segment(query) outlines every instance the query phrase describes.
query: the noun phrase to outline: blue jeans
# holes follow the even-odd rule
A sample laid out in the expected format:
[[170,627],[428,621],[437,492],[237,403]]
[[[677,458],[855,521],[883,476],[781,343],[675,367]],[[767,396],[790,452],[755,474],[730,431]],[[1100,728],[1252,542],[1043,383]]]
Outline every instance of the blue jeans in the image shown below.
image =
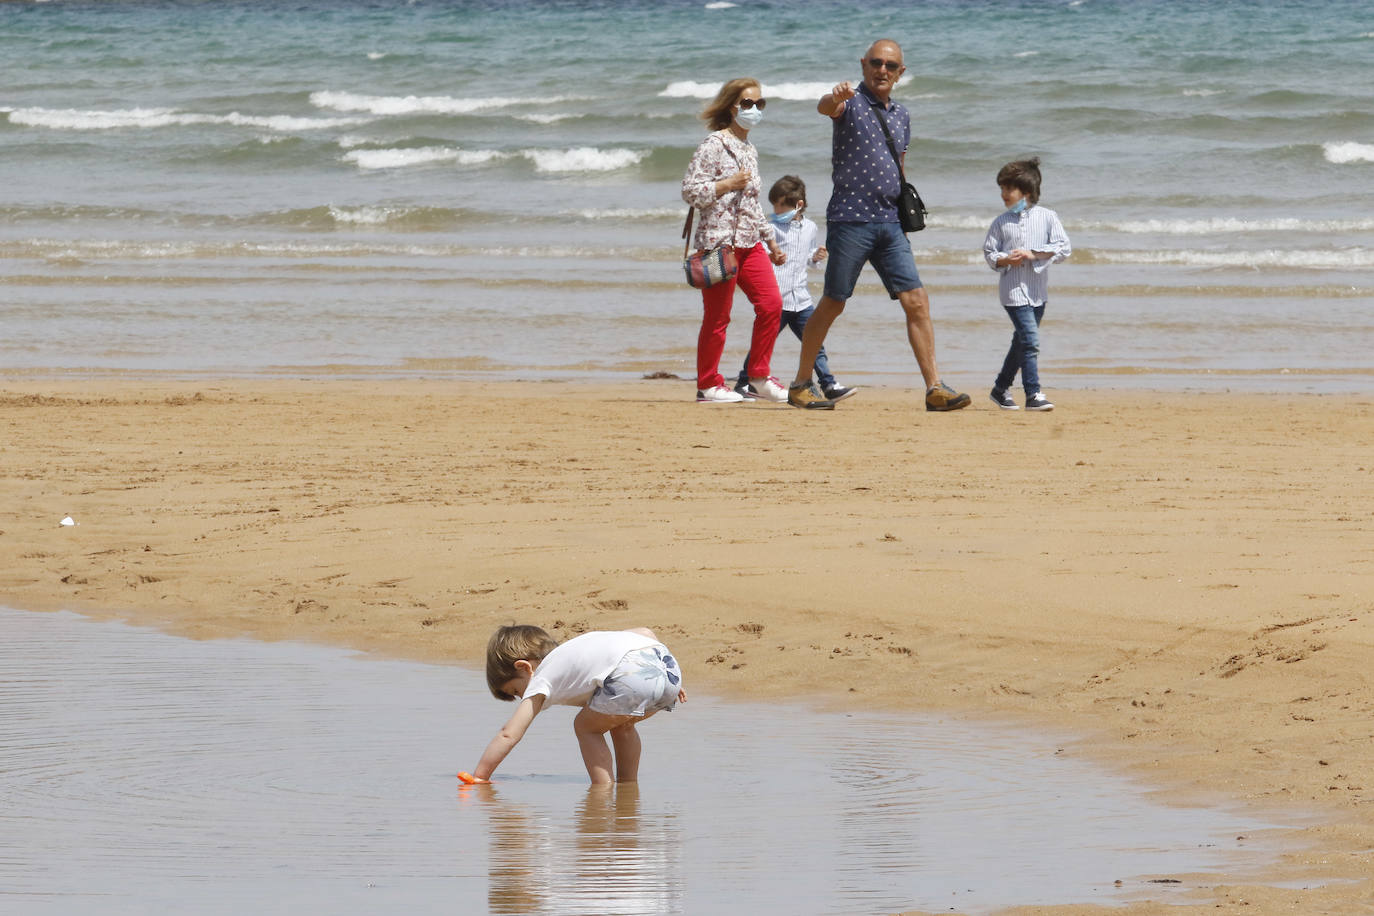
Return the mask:
[[1047,304],[1038,306],[1020,306],[1004,307],[1014,326],[1014,334],[1002,368],[995,382],[996,390],[1006,392],[1013,385],[1018,369],[1021,374],[1024,391],[1028,396],[1040,392],[1040,382],[1038,374],[1039,328]]
[[[783,326],[790,328],[798,340],[802,340],[807,323],[814,311],[814,306],[797,311],[782,310],[781,315],[779,334]],[[814,367],[817,379],[824,390],[835,385],[835,379],[828,367],[828,359],[823,345],[815,360]],[[737,381],[741,384],[748,382],[747,369],[751,356],[747,356]]]

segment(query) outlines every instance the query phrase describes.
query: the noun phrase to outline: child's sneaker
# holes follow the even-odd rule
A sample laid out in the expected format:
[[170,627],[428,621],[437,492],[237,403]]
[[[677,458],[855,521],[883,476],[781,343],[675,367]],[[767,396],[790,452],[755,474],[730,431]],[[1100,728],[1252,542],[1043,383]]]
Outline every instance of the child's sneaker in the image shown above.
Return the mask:
[[1027,397],[1026,402],[1026,410],[1031,411],[1052,411],[1055,407],[1040,391]]
[[990,394],[990,399],[1003,410],[1020,410],[1019,406],[1007,392],[994,387]]
[[827,387],[823,386],[821,390],[826,400],[837,402],[853,395],[857,393],[859,389],[852,387],[847,387],[836,383]]
[[731,403],[744,401],[744,397],[736,392],[723,386],[716,386],[703,390],[697,390],[697,403]]

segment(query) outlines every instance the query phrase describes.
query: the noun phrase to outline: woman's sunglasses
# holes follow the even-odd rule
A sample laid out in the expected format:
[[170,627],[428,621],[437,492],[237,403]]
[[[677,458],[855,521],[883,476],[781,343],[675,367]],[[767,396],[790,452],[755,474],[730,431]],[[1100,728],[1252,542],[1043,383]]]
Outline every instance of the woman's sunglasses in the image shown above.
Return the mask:
[[765,109],[766,105],[766,99],[761,98],[757,100],[746,98],[741,98],[738,103],[741,110],[746,110],[756,107],[761,110]]

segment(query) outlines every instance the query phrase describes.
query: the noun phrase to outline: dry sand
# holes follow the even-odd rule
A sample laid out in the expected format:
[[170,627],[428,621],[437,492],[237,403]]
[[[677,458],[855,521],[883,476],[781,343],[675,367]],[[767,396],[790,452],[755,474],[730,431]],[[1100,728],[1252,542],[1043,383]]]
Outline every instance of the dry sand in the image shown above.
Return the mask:
[[544,624],[561,637],[589,628],[651,625],[681,657],[692,687],[721,695],[996,716],[1083,735],[1064,752],[1099,760],[1148,780],[1174,801],[1226,798],[1319,820],[1294,837],[1264,887],[1251,876],[1185,876],[1163,906],[1028,908],[1015,913],[1374,913],[1374,397],[1058,391],[1054,414],[1002,413],[981,398],[955,415],[925,414],[914,391],[871,388],[830,414],[766,405],[694,405],[689,382],[478,384],[452,381],[44,379],[0,377],[0,603],[33,610],[69,609],[148,622],[197,638],[241,634],[346,645],[410,658],[477,663],[492,627],[511,620]]

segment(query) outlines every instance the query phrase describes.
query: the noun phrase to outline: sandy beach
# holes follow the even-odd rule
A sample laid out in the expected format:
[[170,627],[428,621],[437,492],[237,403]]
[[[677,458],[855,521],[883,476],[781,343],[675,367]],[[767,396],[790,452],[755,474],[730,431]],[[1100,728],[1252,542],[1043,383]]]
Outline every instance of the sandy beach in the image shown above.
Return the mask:
[[476,665],[492,627],[510,621],[541,623],[563,638],[588,629],[650,625],[676,650],[694,688],[723,696],[881,709],[936,710],[1066,730],[1082,737],[1063,751],[1132,773],[1179,803],[1226,799],[1313,820],[1263,884],[1196,875],[1188,906],[1023,908],[1015,913],[1374,913],[1374,478],[1374,397],[1050,391],[1060,408],[1050,414],[1001,413],[979,394],[973,408],[950,416],[924,413],[914,390],[873,387],[829,414],[765,405],[696,406],[688,382],[490,384],[357,379],[184,381],[10,376],[0,380],[0,605],[128,618],[200,639],[242,634],[343,645],[400,657]]

